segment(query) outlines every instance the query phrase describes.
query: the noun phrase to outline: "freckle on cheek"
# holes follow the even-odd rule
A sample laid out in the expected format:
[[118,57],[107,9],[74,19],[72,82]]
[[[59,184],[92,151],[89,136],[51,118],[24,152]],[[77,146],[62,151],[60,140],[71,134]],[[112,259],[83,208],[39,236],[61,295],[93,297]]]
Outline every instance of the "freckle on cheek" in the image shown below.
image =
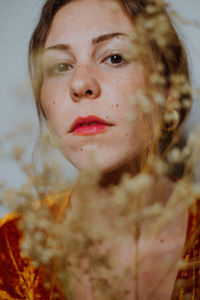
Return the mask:
[[116,107],[119,107],[118,103],[117,105],[116,103]]
[[81,151],[83,151],[83,148],[81,148]]
[[53,104],[55,104],[55,101],[53,101]]

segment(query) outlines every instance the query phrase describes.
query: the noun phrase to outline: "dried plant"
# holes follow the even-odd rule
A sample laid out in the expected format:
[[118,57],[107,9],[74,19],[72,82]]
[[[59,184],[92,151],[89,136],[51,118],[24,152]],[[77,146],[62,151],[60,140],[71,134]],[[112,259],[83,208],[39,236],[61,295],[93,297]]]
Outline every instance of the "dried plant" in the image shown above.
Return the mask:
[[[141,241],[144,237],[151,246],[151,239],[162,234],[166,227],[176,223],[177,218],[183,214],[194,202],[200,193],[199,172],[200,133],[198,129],[190,134],[186,144],[181,148],[177,145],[176,137],[172,140],[170,150],[163,156],[159,155],[159,143],[162,132],[162,122],[170,123],[174,118],[169,112],[174,109],[179,112],[183,109],[188,109],[191,105],[191,89],[187,79],[182,75],[172,75],[171,79],[172,85],[171,91],[173,99],[178,99],[182,94],[186,95],[181,103],[177,101],[171,102],[162,120],[158,119],[158,111],[165,109],[165,98],[162,92],[167,80],[162,74],[164,66],[160,63],[154,63],[154,72],[151,65],[147,68],[146,73],[151,88],[144,89],[130,99],[133,109],[127,116],[131,121],[134,117],[134,109],[135,105],[139,106],[145,120],[151,117],[154,121],[154,142],[152,149],[148,155],[144,154],[141,160],[141,172],[133,177],[126,173],[122,177],[118,185],[109,186],[103,194],[99,188],[101,176],[95,157],[91,157],[91,165],[86,169],[82,170],[73,186],[74,200],[61,216],[51,210],[55,204],[55,200],[48,200],[48,195],[53,194],[52,199],[56,199],[56,206],[64,201],[65,189],[71,185],[71,181],[63,182],[62,173],[54,161],[40,165],[40,173],[35,174],[33,165],[24,162],[24,148],[16,145],[10,155],[18,163],[27,178],[27,182],[18,190],[0,185],[2,191],[1,204],[21,214],[20,227],[24,233],[24,237],[21,247],[23,254],[32,258],[34,267],[43,265],[48,266],[52,273],[56,274],[60,287],[67,299],[81,299],[81,294],[84,290],[88,299],[102,300],[133,299],[140,299],[141,274],[140,269],[142,264],[140,255]],[[167,5],[161,0],[150,1],[146,9],[145,16],[140,16],[136,21],[137,33],[131,35],[133,46],[128,54],[128,59],[139,59],[146,61],[150,43],[156,42],[162,48],[168,47],[170,56],[170,46],[173,41],[168,33],[170,29],[166,18],[162,13],[162,8]],[[168,199],[163,195],[162,188],[163,184],[169,184],[169,178],[176,167],[184,164],[183,178],[173,183],[173,190]],[[157,266],[162,272],[163,262],[167,265],[167,272],[174,268],[183,267],[186,263],[180,257],[173,261],[166,256]],[[165,279],[165,272],[146,299],[153,299]],[[123,251],[133,246],[132,263],[126,263]],[[46,156],[49,140],[44,138],[40,143],[40,152]],[[173,16],[183,21],[174,11]],[[49,288],[50,282],[46,281],[46,287]],[[153,269],[154,261],[150,267]],[[88,295],[86,291],[88,286]]]

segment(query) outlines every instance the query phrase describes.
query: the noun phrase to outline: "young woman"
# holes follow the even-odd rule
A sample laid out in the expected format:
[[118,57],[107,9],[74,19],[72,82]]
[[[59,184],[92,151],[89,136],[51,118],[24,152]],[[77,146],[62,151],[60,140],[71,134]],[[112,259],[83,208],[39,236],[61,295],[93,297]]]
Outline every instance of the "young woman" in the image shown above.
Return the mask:
[[[147,203],[161,202],[163,205],[167,204],[174,190],[174,181],[159,173],[158,168],[153,164],[152,156],[160,159],[167,151],[172,140],[190,109],[189,74],[185,52],[165,10],[159,1],[131,0],[78,0],[74,1],[64,0],[46,0],[40,19],[30,41],[29,55],[30,71],[38,114],[41,124],[46,123],[63,155],[80,171],[89,166],[92,152],[95,157],[101,176],[99,184],[89,190],[87,184],[88,196],[95,198],[100,195],[108,200],[114,193],[108,188],[110,184],[118,186],[124,172],[129,178],[137,178],[141,174],[153,174],[150,190],[147,186],[148,193],[141,192]],[[91,279],[93,270],[88,265],[87,257],[81,260],[78,269],[73,267],[73,259],[69,265],[76,279],[68,288],[68,299],[127,299],[187,299],[199,299],[198,282],[199,278],[197,265],[178,270],[178,266],[170,268],[181,256],[183,249],[193,234],[197,216],[191,213],[187,229],[188,212],[177,207],[175,212],[177,216],[155,236],[149,240],[144,237],[151,223],[143,223],[138,230],[135,239],[129,230],[123,233],[123,243],[119,244],[120,232],[114,235],[103,244],[103,251],[108,250],[108,255],[114,264],[113,270],[103,273],[101,281],[107,282],[100,297],[95,284]],[[34,267],[30,258],[22,256],[19,244],[22,234],[17,225],[20,216],[14,214],[1,221],[0,234],[1,273],[0,278],[0,299],[51,299],[55,296],[59,299],[67,299],[67,295],[63,291],[56,274],[50,279],[51,286],[48,290],[43,281],[43,273],[47,273],[42,266],[38,268]],[[184,259],[194,261],[198,256],[198,236],[193,236],[193,244],[184,249]],[[69,211],[73,214],[81,200],[74,191],[68,190],[63,198],[70,200]],[[98,214],[89,221],[90,227],[98,225]],[[133,262],[139,254],[140,263],[137,274]],[[54,213],[60,211],[55,202]]]

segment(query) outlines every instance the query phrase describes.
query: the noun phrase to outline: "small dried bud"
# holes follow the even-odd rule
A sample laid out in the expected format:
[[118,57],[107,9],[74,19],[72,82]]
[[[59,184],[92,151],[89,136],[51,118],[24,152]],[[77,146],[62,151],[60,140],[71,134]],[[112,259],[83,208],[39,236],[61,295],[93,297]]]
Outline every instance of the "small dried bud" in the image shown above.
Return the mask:
[[168,153],[167,158],[170,163],[179,163],[182,159],[181,153],[180,149],[176,148],[173,149],[173,150]]
[[14,158],[15,159],[18,161],[21,160],[25,152],[25,151],[24,147],[20,146],[16,146],[16,148],[15,146],[12,152],[12,155]]

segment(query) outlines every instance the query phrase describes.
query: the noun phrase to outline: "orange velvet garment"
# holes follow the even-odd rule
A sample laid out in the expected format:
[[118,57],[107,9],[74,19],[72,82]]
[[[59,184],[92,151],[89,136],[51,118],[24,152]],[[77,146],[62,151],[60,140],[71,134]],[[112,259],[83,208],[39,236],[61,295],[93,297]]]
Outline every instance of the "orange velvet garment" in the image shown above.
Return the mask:
[[13,214],[4,219],[1,223],[0,232],[0,300],[14,300],[22,299],[26,300],[41,299],[52,299],[54,293],[57,290],[52,286],[51,290],[46,290],[44,286],[40,274],[40,270],[33,267],[31,263],[31,259],[23,257],[20,253],[20,248],[19,244],[21,236],[21,234],[17,228],[17,224],[19,217]]
[[[47,290],[43,283],[41,275],[42,271],[41,268],[35,269],[31,263],[31,258],[23,257],[20,251],[20,241],[22,237],[22,234],[16,225],[20,217],[16,214],[11,214],[1,220],[0,221],[0,300],[35,300],[39,299],[46,300],[54,299],[55,292],[57,295],[57,299],[63,300],[66,299],[57,289],[53,281],[50,290]],[[171,300],[185,300],[184,295],[188,295],[188,299],[200,299],[200,266],[197,261],[200,257],[200,229],[199,225],[200,221],[200,202],[198,199],[194,207],[198,209],[191,209],[189,213],[188,222],[188,227],[186,237],[186,245],[191,238],[193,244],[185,250],[184,259],[189,262],[195,262],[190,268],[179,270],[173,293]],[[59,214],[62,214],[69,202],[71,192],[70,188],[65,194],[64,198],[65,198],[64,204],[59,209]],[[48,201],[51,206],[55,203],[57,197],[49,197]]]
[[[33,267],[31,259],[23,256],[20,250],[20,242],[22,238],[22,233],[17,226],[20,216],[15,213],[12,213],[0,220],[0,300],[40,300],[45,300],[58,299],[62,300],[66,299],[56,287],[54,282],[54,278],[48,278],[51,283],[51,289],[46,289],[42,279],[42,274],[46,270],[42,267],[37,268]],[[47,197],[45,200],[47,204],[51,209],[53,214],[60,219],[69,203],[72,188],[71,186],[68,190],[61,194],[57,194]],[[62,197],[62,203],[56,200],[60,200]]]
[[188,263],[187,267],[179,270],[176,280],[174,288],[173,296],[172,296],[171,300],[186,300],[184,299],[193,300],[200,300],[200,199],[198,198],[190,209],[188,216],[188,221],[186,237],[184,249],[183,259]]

